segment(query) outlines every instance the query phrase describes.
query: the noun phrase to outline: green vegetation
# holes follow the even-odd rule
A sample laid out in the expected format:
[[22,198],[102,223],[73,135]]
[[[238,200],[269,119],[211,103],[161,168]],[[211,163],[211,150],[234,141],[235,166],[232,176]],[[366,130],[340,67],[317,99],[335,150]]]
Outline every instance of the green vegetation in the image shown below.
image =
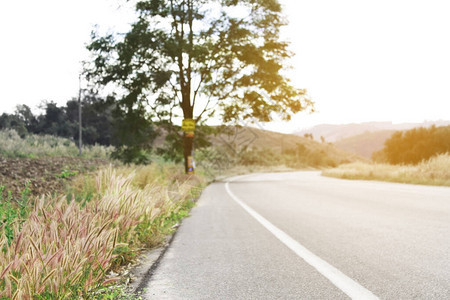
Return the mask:
[[72,177],[78,174],[78,172],[76,171],[63,170],[61,173],[62,174],[57,175],[58,177],[63,178],[67,178]]
[[[0,117],[0,129],[14,129],[22,138],[30,134],[56,136],[78,141],[78,101],[74,99],[70,99],[64,106],[59,106],[52,102],[43,102],[40,106],[42,113],[35,115],[27,105],[17,105],[15,113],[11,114],[3,113]],[[89,145],[93,145],[97,144],[107,146],[113,144],[113,131],[114,118],[113,113],[116,105],[114,100],[111,96],[105,99],[88,94],[85,94],[82,101],[83,119],[83,143]]]
[[117,286],[106,287],[102,287],[94,291],[89,295],[88,299],[93,300],[142,300],[142,297],[130,294],[123,285],[115,285]]
[[[15,131],[3,131],[5,144],[10,146],[1,148],[4,153],[22,158],[3,158],[1,162],[11,173],[10,184],[15,185],[24,170],[36,177],[51,169],[50,175],[43,183],[40,198],[29,196],[30,189],[35,189],[38,183],[32,180],[22,193],[8,193],[0,202],[1,223],[0,230],[0,270],[0,295],[6,299],[15,296],[19,298],[33,297],[37,299],[93,297],[98,300],[119,297],[128,298],[119,290],[106,287],[119,282],[120,278],[107,276],[111,270],[116,270],[134,260],[141,249],[156,246],[162,242],[165,235],[173,231],[174,225],[187,215],[193,204],[192,199],[198,197],[206,177],[186,177],[180,165],[169,163],[160,157],[152,157],[155,162],[147,166],[134,166],[104,167],[99,170],[77,168],[68,164],[74,157],[59,157],[58,154],[77,155],[76,147],[67,140],[48,136],[28,135],[21,139]],[[214,148],[204,147],[197,151],[198,159],[207,163],[198,168],[198,172],[212,177],[223,171],[222,166],[231,169],[242,164],[244,173],[263,165],[265,171],[279,164],[293,165],[291,167],[324,166],[333,165],[347,159],[338,160],[339,152],[331,145],[283,134],[283,146],[278,149],[264,149],[260,145],[269,145],[277,134],[259,131],[259,138],[247,144],[237,141],[224,140],[222,144]],[[66,196],[61,195],[62,189],[55,189],[52,195],[48,193],[52,181],[71,179]],[[239,135],[243,136],[250,132],[245,128]],[[227,135],[215,138],[231,138]],[[2,182],[7,177],[0,175]]]
[[30,211],[29,203],[29,196],[30,192],[29,188],[29,184],[27,184],[24,189],[21,193],[21,198],[17,200],[13,199],[11,192],[8,192],[8,195],[6,199],[3,199],[3,192],[5,188],[4,186],[0,186],[0,229],[4,234],[7,240],[8,245],[10,245],[14,237],[14,224],[20,227],[22,222],[28,215]]
[[[83,142],[88,146],[83,149],[83,158],[77,158],[78,120],[78,102],[72,98],[63,107],[51,102],[43,102],[41,114],[35,116],[27,105],[18,106],[15,113],[0,115],[0,166],[7,171],[0,174],[0,184],[7,182],[0,190],[0,299],[128,299],[123,290],[106,288],[121,281],[112,273],[135,259],[141,250],[159,245],[189,211],[204,184],[202,177],[184,175],[187,168],[167,162],[184,160],[192,154],[195,145],[197,159],[204,164],[199,170],[205,173],[240,166],[250,169],[255,166],[271,167],[281,164],[296,168],[333,166],[352,159],[342,158],[333,146],[304,139],[297,141],[282,140],[280,149],[272,148],[272,138],[258,146],[258,140],[243,141],[238,135],[211,148],[213,135],[224,136],[203,123],[213,115],[230,124],[240,121],[267,122],[276,116],[287,120],[295,113],[313,107],[304,90],[295,88],[285,76],[284,61],[292,56],[287,44],[279,39],[280,28],[285,22],[278,1],[222,1],[212,5],[202,1],[145,1],[137,1],[136,9],[138,17],[128,33],[101,37],[94,34],[89,48],[94,60],[86,63],[86,76],[96,87],[112,85],[119,94],[104,99],[83,92]],[[92,168],[82,163],[97,157],[96,165],[104,164],[108,157],[118,158],[129,166]],[[178,123],[181,117],[197,121],[195,137],[182,132]],[[154,141],[160,133],[165,135],[157,157],[154,153]],[[33,177],[22,193],[17,193],[27,175]],[[62,194],[62,186],[69,183],[68,193]],[[36,191],[39,196],[31,197],[30,192]],[[236,10],[246,15],[237,17]],[[138,167],[132,163],[148,165]]]
[[375,180],[414,184],[435,185],[450,186],[450,154],[443,154],[433,157],[416,165],[395,165],[376,163],[368,163],[358,162],[349,164],[345,164],[333,169],[326,170],[322,172],[323,175],[333,177],[347,179],[370,180]]
[[285,61],[292,56],[287,43],[281,40],[279,33],[285,22],[280,4],[276,1],[219,1],[215,2],[187,0],[160,1],[143,0],[136,3],[136,20],[126,34],[110,34],[103,36],[94,33],[88,48],[94,56],[87,65],[86,73],[89,80],[100,86],[111,85],[122,91],[117,110],[133,130],[126,131],[127,141],[118,146],[118,157],[142,154],[137,150],[149,147],[142,132],[150,128],[148,124],[153,122],[168,132],[169,142],[181,141],[186,172],[188,157],[193,155],[194,135],[180,133],[179,118],[192,119],[199,125],[212,116],[220,117],[224,122],[237,122],[241,120],[269,122],[276,116],[288,120],[293,114],[311,107],[312,103],[306,96],[306,90],[295,88],[285,75]]
[[[82,125],[83,145],[88,145],[83,150],[89,152],[83,157],[103,157],[112,154],[113,158],[118,158],[127,163],[149,163],[149,155],[152,143],[157,134],[151,122],[140,119],[135,115],[123,115],[118,108],[115,98],[111,96],[104,99],[95,95],[84,93],[82,103]],[[25,149],[9,149],[3,155],[9,157],[22,157],[27,155],[31,157],[42,156],[69,156],[76,155],[79,135],[78,100],[71,99],[63,106],[59,106],[52,102],[45,102],[41,104],[42,113],[35,116],[27,105],[18,105],[14,114],[3,113],[0,117],[0,130],[14,129],[22,139],[29,141],[26,145],[39,146],[43,140],[44,145],[39,150]],[[46,148],[45,141],[53,150],[42,150]],[[107,154],[101,152],[107,148]]]
[[[279,1],[221,1],[214,5],[201,1],[161,1],[145,0],[136,2],[138,18],[128,33],[101,37],[93,35],[89,48],[94,58],[87,66],[86,77],[98,86],[113,85],[120,93],[105,99],[83,92],[83,157],[77,159],[78,119],[78,102],[74,98],[61,107],[52,102],[43,102],[40,115],[34,115],[27,105],[18,106],[15,113],[0,115],[0,167],[8,172],[0,172],[0,219],[0,299],[129,299],[124,290],[107,288],[121,280],[111,273],[134,260],[142,249],[157,246],[182,218],[186,216],[204,185],[204,177],[184,175],[187,166],[172,164],[195,154],[202,166],[199,173],[209,174],[243,165],[247,171],[255,166],[269,167],[284,165],[294,168],[327,167],[355,160],[352,156],[344,155],[331,145],[297,137],[281,136],[281,144],[275,134],[260,131],[258,136],[248,128],[230,135],[236,127],[221,128],[223,133],[204,124],[207,119],[214,116],[221,117],[224,122],[235,123],[242,120],[268,122],[275,116],[287,120],[295,113],[313,107],[304,90],[295,88],[285,76],[284,61],[292,56],[287,44],[279,39],[279,31],[284,22]],[[176,124],[181,117],[197,121],[195,140]],[[129,166],[102,166],[110,157],[119,159]],[[158,135],[165,135],[158,152],[153,144]],[[236,10],[247,15],[242,17],[235,16]],[[213,143],[215,138],[222,139],[221,144]],[[250,140],[241,138],[250,135]]]
[[380,162],[386,162],[392,164],[417,164],[439,154],[450,152],[450,126],[437,127],[433,126],[429,128],[416,128],[405,131],[399,131],[395,133],[387,140],[386,140],[384,148],[380,151],[373,154],[373,160]]
[[[198,195],[202,182],[196,177],[185,177],[180,166],[172,165],[152,165],[139,168],[133,167],[105,168],[97,172],[94,177],[79,177],[74,182],[72,201],[64,196],[45,196],[34,198],[32,204],[21,202],[1,201],[2,223],[0,230],[0,271],[0,299],[23,298],[50,299],[87,297],[102,286],[118,282],[120,278],[107,276],[108,272],[134,259],[141,247],[153,247],[162,241],[164,234],[171,232],[174,224],[187,215],[188,211],[192,205],[192,198]],[[119,296],[119,290],[105,293],[105,297]],[[26,201],[28,191],[23,192]],[[92,183],[96,186],[92,194]]]
[[[29,134],[22,138],[19,135],[14,129],[7,129],[5,130],[0,130],[0,139],[3,143],[0,143],[0,157],[17,158],[34,158],[54,156],[78,156],[78,149],[74,142],[64,138],[48,135],[39,135]],[[83,148],[83,157],[88,158],[109,158],[112,148],[98,145],[88,145]]]

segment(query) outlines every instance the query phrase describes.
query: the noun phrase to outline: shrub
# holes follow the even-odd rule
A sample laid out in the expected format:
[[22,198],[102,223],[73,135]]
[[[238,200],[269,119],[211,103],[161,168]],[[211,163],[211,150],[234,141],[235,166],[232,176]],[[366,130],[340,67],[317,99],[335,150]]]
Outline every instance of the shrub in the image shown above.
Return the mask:
[[436,155],[445,153],[450,151],[450,126],[438,127],[433,126],[429,128],[416,128],[406,131],[399,131],[395,133],[385,142],[385,146],[381,151],[374,153],[372,158],[376,161],[381,162],[387,162],[393,164],[417,164],[424,160],[427,160]]

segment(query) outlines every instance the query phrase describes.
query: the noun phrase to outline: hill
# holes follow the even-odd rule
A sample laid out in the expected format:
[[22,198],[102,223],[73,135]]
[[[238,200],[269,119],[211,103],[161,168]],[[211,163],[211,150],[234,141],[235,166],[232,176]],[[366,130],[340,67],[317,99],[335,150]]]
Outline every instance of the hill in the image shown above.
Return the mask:
[[380,150],[384,147],[384,143],[396,130],[379,130],[381,131],[368,132],[368,131],[361,134],[356,135],[344,138],[339,140],[334,143],[336,147],[344,150],[349,152],[358,154],[368,159],[371,159],[373,153]]
[[428,121],[421,123],[408,123],[394,124],[391,122],[366,122],[362,123],[340,124],[335,125],[331,124],[321,124],[308,129],[295,132],[293,134],[301,136],[305,134],[312,134],[315,139],[319,140],[322,135],[327,142],[335,142],[341,139],[361,134],[368,132],[392,130],[394,131],[411,129],[417,127],[431,127],[432,125],[441,126],[450,125],[450,121]]
[[[245,152],[253,152],[257,153],[263,151],[269,153],[273,156],[289,156],[289,160],[296,160],[297,157],[299,161],[306,158],[304,157],[309,155],[309,160],[320,160],[324,158],[329,161],[331,165],[364,160],[361,156],[346,151],[338,148],[332,144],[328,143],[322,143],[303,137],[291,134],[286,134],[259,129],[251,127],[227,127],[225,131],[210,138],[214,147],[227,149],[239,155]],[[312,162],[309,166],[320,165],[316,162]],[[303,163],[311,163],[303,160]]]
[[[324,152],[331,156],[339,161],[346,161],[365,160],[360,156],[338,148],[328,143],[321,143],[317,141],[293,134],[285,134],[252,127],[232,126],[217,126],[212,128],[215,134],[211,134],[205,138],[210,141],[213,148],[220,149],[238,154],[247,151],[259,151],[265,149],[269,149],[276,155],[295,150],[301,145],[304,146],[306,150],[319,153]],[[153,144],[153,148],[158,148],[163,147],[166,135],[166,131],[160,128],[160,134],[155,140]]]
[[[315,168],[332,167],[344,163],[367,160],[365,158],[338,148],[330,143],[322,143],[300,136],[269,131],[252,127],[229,126],[212,127],[212,132],[208,135],[199,131],[198,136],[209,141],[212,144],[208,147],[197,147],[195,153],[196,163],[200,166],[206,165],[210,168],[226,169],[231,167],[242,166],[285,166],[291,168]],[[164,142],[165,132],[160,129],[160,135],[155,141],[153,145],[157,152],[164,157],[173,154],[173,149],[182,149],[181,143],[174,146],[170,146]],[[175,154],[178,159],[180,154]]]

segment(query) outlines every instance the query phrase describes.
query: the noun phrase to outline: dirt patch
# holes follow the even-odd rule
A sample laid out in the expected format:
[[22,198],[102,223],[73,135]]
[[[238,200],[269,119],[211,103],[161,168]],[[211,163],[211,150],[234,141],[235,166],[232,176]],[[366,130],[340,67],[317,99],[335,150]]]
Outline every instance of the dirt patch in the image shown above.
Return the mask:
[[0,157],[0,186],[4,186],[3,199],[8,196],[8,191],[10,191],[14,199],[19,198],[27,183],[29,182],[29,188],[32,195],[40,195],[50,193],[59,192],[63,190],[66,183],[72,179],[75,174],[96,170],[100,166],[108,164],[109,161],[102,159],[88,159],[76,157],[48,157],[36,159],[26,158],[6,158]]

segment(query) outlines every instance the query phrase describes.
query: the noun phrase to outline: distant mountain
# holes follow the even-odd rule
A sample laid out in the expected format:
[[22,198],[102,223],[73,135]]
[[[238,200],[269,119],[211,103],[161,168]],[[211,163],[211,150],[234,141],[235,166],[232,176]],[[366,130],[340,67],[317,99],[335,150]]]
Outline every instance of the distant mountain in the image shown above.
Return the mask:
[[306,134],[312,134],[315,139],[318,140],[323,136],[327,142],[333,142],[335,146],[348,152],[354,153],[370,159],[373,153],[383,148],[385,140],[389,138],[395,131],[402,130],[406,130],[418,127],[429,127],[433,125],[438,126],[445,126],[450,125],[450,121],[429,121],[431,122],[393,124],[390,122],[369,122],[357,124],[350,124],[334,125],[326,124],[318,125],[309,129],[300,131],[295,133],[296,135],[303,136]]
[[428,121],[421,123],[408,123],[394,124],[391,122],[372,122],[358,123],[334,125],[330,124],[321,124],[305,130],[294,132],[295,135],[303,136],[306,134],[312,134],[315,140],[319,140],[322,135],[327,142],[334,142],[349,137],[369,132],[392,130],[394,131],[399,130],[406,130],[418,127],[429,127],[433,125],[442,126],[450,125],[450,121]]
[[337,141],[334,144],[336,147],[352,153],[355,153],[367,158],[370,159],[373,153],[380,150],[384,147],[384,143],[396,130],[378,130],[380,131],[368,132],[344,138]]

